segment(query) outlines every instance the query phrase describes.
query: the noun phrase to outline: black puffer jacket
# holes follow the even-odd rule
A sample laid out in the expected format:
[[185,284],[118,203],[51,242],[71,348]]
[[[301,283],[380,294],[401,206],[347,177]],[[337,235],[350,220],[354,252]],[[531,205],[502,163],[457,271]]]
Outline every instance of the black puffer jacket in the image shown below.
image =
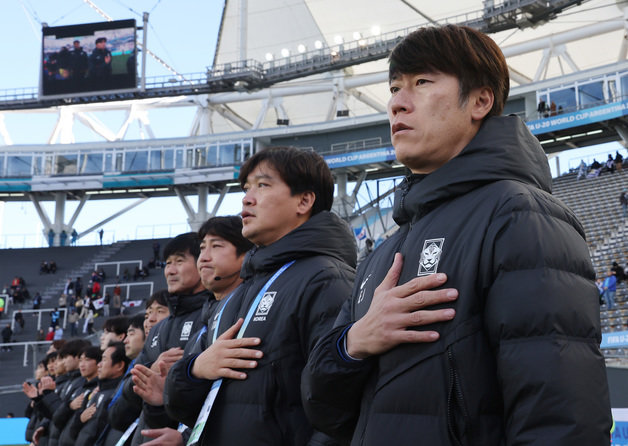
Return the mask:
[[[97,440],[107,423],[107,408],[123,376],[116,377],[118,378],[98,380],[98,391],[91,394],[85,399],[81,408],[77,412],[77,416],[73,418],[70,430],[72,437],[76,438],[75,444],[78,446],[90,446]],[[97,410],[88,421],[84,423],[80,420],[80,414],[86,409],[95,405]]]
[[[360,266],[351,300],[345,304],[334,329],[315,346],[304,372],[302,391],[306,412],[317,428],[358,445],[467,445],[490,446],[519,444],[608,446],[611,417],[605,365],[599,349],[600,335],[599,307],[591,262],[581,226],[572,212],[551,194],[551,180],[544,152],[522,122],[514,116],[487,119],[477,135],[459,155],[428,176],[410,176],[396,195],[395,218],[401,228]],[[423,328],[437,330],[441,337],[434,343],[401,345],[380,356],[353,362],[342,358],[342,332],[367,312],[375,289],[390,268],[395,251],[403,254],[404,262],[399,284],[435,271],[448,274],[446,286],[458,289],[460,298],[452,305],[456,310],[455,320]]]
[[[158,358],[161,353],[177,346],[184,350],[189,340],[193,340],[194,334],[200,330],[203,325],[202,315],[206,313],[204,308],[216,301],[208,291],[204,290],[192,295],[170,296],[169,300],[170,316],[154,326],[147,337],[144,348],[136,360],[136,364],[142,364],[150,367]],[[135,446],[151,440],[141,435],[141,430],[148,428],[177,427],[177,423],[167,416],[162,406],[151,406],[143,402],[132,390],[133,384],[129,378],[124,384],[122,395],[117,404],[130,408],[137,407],[136,400],[140,403],[141,411],[140,420],[133,436],[131,445]],[[112,427],[124,432],[128,426],[124,427],[115,422],[116,416],[120,411],[112,407],[114,410],[109,418]]]
[[[77,420],[80,416],[82,409],[71,411],[70,417],[67,421],[59,437],[59,446],[74,446],[78,432],[78,428],[80,425],[80,420]],[[86,405],[85,400],[87,400],[98,384],[98,378],[94,378],[89,381],[83,381],[83,384],[81,388],[76,390],[73,396],[72,400],[80,394],[84,394],[84,404]],[[73,430],[73,425],[76,428]]]
[[[342,303],[349,294],[353,283],[356,252],[354,237],[347,225],[332,213],[322,211],[272,245],[250,251],[242,267],[243,282],[226,305],[218,330],[220,334],[234,324],[240,317],[244,318],[255,297],[276,271],[289,261],[296,260],[266,291],[267,298],[261,302],[244,335],[248,337],[259,337],[262,341],[259,347],[264,353],[256,369],[247,371],[248,377],[243,381],[224,380],[201,439],[201,444],[222,445],[289,445],[326,444],[320,433],[315,434],[305,417],[300,400],[300,387],[301,373],[310,351],[320,336],[331,327]],[[196,380],[187,375],[195,354],[175,364],[168,375],[165,393],[165,405],[170,414],[189,426],[193,426],[211,385],[212,381]],[[208,340],[212,339],[212,324],[209,323]],[[201,344],[200,352],[207,344],[207,337]]]

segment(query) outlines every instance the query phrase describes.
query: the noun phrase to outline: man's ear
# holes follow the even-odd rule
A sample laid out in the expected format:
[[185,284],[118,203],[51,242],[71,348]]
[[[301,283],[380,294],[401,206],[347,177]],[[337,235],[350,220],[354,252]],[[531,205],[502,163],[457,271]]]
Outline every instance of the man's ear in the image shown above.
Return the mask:
[[120,362],[113,364],[112,367],[116,372],[120,372],[123,375],[126,370],[124,361],[120,361]]
[[471,115],[473,120],[480,121],[486,117],[492,108],[494,103],[494,93],[489,87],[482,87],[473,90],[470,95],[471,107]]
[[300,198],[297,207],[297,214],[301,216],[304,215],[310,215],[316,198],[314,191],[307,191],[299,194]]

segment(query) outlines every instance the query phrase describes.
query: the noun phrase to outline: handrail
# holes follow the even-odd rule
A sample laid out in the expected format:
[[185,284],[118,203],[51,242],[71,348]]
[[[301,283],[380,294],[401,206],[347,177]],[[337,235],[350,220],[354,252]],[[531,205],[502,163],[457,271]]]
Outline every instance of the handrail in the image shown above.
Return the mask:
[[[5,347],[20,346],[24,346],[23,368],[24,367],[28,366],[28,347],[38,345],[47,345],[52,344],[53,341],[32,341],[28,342],[20,342],[0,343],[0,349],[3,349]],[[33,349],[33,365],[35,365],[36,358],[35,355],[35,349]]]

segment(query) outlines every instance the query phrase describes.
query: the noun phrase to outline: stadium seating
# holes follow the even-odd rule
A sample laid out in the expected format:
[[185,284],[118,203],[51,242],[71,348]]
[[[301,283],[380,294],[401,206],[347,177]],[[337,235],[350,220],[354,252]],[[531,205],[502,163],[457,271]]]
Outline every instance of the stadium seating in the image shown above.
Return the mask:
[[[553,182],[554,194],[564,201],[577,215],[584,227],[593,264],[598,278],[605,278],[608,270],[614,261],[624,268],[628,259],[628,246],[625,240],[626,226],[619,200],[619,195],[628,185],[628,171],[625,169],[612,174],[607,173],[595,178],[589,178],[577,180],[575,174],[564,175]],[[602,332],[606,333],[626,330],[628,326],[628,290],[625,283],[618,285],[616,295],[617,308],[609,311],[604,304],[601,308],[601,318]],[[616,354],[616,351],[605,351],[605,354]]]

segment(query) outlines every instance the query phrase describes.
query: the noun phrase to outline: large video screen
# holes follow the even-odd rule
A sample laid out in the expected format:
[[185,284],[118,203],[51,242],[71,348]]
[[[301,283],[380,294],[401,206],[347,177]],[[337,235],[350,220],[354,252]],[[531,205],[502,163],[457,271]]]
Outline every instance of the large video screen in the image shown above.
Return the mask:
[[42,28],[43,42],[40,97],[68,97],[110,91],[131,91],[137,89],[136,68],[136,20],[121,20],[116,21]]

